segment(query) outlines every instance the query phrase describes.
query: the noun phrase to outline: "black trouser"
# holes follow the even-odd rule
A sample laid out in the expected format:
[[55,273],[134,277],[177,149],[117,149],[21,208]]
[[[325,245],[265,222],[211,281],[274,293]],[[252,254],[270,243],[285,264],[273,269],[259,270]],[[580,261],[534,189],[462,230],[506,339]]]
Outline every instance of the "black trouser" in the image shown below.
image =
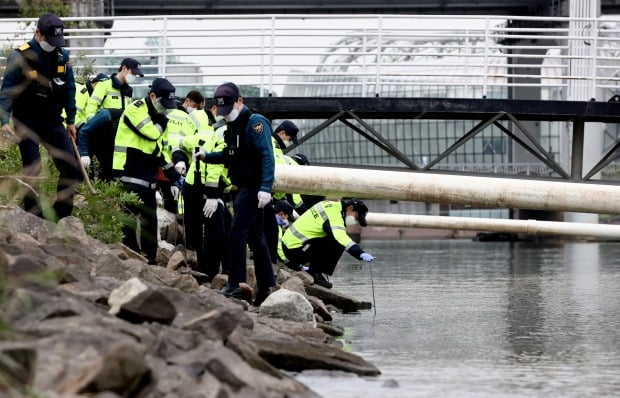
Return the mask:
[[279,228],[276,218],[275,213],[271,202],[264,207],[264,232],[268,247],[271,260],[275,262],[278,257],[277,250],[278,246]]
[[[154,261],[156,258],[158,244],[157,239],[158,226],[157,217],[156,191],[152,189],[143,188],[130,183],[122,183],[125,190],[136,193],[142,202],[135,205],[127,205],[129,216],[123,224],[123,243],[130,248],[138,252],[143,252],[148,261]],[[138,244],[137,236],[137,224],[139,220],[140,226],[140,240]]]
[[305,264],[309,263],[309,273],[323,273],[328,275],[332,275],[339,260],[344,250],[343,246],[331,236],[326,237],[311,239],[304,246],[297,248],[289,249],[283,244],[283,250],[285,255],[291,262],[299,264]]
[[[53,207],[59,219],[71,215],[73,208],[73,198],[75,194],[75,187],[83,178],[77,163],[74,150],[67,132],[61,121],[38,120],[16,120],[14,117],[16,132],[21,139],[19,146],[24,174],[28,177],[38,177],[41,171],[41,158],[39,150],[39,142],[45,147],[59,172],[59,177],[56,190],[57,194]],[[28,191],[24,199],[24,210],[42,217],[42,210],[37,196],[34,192]],[[38,183],[35,178],[26,178],[29,184],[38,190]]]
[[246,282],[247,278],[246,267],[246,241],[253,253],[258,289],[264,291],[275,285],[275,279],[267,245],[264,234],[263,217],[263,210],[258,208],[257,189],[240,187],[235,197],[233,206],[234,212],[226,247],[226,253],[229,260],[230,271],[229,284],[234,288],[241,282]]
[[220,264],[223,270],[228,269],[225,256],[227,227],[225,221],[228,210],[220,203],[218,203],[218,208],[213,215],[209,218],[204,217],[203,208],[206,200],[203,197],[203,191],[201,187],[197,188],[189,184],[184,184],[183,189],[184,211],[184,225],[186,237],[186,243],[189,249],[196,250],[197,253],[198,271],[212,277],[220,272]]

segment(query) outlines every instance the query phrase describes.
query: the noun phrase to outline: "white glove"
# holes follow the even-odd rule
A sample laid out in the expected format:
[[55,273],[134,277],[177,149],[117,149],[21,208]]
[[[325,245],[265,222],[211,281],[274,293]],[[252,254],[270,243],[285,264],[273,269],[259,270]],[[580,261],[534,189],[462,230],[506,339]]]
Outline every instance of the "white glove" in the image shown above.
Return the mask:
[[88,169],[91,163],[91,158],[88,156],[81,156],[80,159],[81,162],[83,167],[86,169]]
[[204,160],[206,156],[206,151],[205,153],[204,149],[200,149],[199,151],[193,154],[193,159],[196,160]]
[[260,191],[259,191],[257,195],[258,201],[258,208],[264,208],[272,199],[271,193]]
[[375,258],[374,256],[369,253],[362,253],[360,256],[360,258],[362,261],[369,262],[373,261]]
[[203,208],[203,213],[206,218],[209,218],[214,214],[218,207],[218,203],[217,199],[207,199],[205,204]]
[[178,200],[180,192],[180,190],[178,186],[174,185],[173,184],[170,188],[170,190],[174,200]]
[[179,174],[184,175],[185,175],[186,171],[186,163],[183,161],[178,161],[174,166],[175,169]]

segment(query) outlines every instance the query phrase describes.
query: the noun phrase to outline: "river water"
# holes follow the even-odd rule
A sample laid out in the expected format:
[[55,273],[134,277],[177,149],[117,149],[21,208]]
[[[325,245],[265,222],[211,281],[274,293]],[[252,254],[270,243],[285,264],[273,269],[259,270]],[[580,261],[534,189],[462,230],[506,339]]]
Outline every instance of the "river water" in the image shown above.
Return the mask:
[[305,371],[295,377],[324,397],[460,397],[620,397],[620,242],[573,243],[479,242],[467,240],[410,241],[363,241],[362,247],[377,257],[371,265],[361,264],[345,253],[332,279],[335,289],[364,301],[373,302],[373,280],[376,309],[338,316],[336,322],[345,327],[344,347],[377,366],[383,374],[377,377],[361,377],[341,372]]

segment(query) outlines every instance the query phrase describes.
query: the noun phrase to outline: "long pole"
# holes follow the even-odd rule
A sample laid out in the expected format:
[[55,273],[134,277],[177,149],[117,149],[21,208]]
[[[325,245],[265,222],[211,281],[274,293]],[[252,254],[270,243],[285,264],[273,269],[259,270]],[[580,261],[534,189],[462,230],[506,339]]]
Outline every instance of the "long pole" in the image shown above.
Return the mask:
[[79,155],[79,151],[76,144],[75,140],[72,136],[70,138],[74,151],[77,164],[80,169],[85,182],[91,194],[97,194],[97,192],[92,184],[87,172],[82,163]]
[[620,214],[620,186],[556,181],[527,180],[507,178],[463,176],[423,173],[311,166],[303,166],[277,165],[274,188],[277,191],[334,196],[345,196],[372,199],[382,199],[416,201],[432,203],[452,203],[484,207],[529,209],[610,214]]
[[369,226],[375,226],[405,228],[422,228],[464,230],[520,233],[532,235],[551,235],[581,237],[589,237],[609,239],[620,239],[620,225],[616,225],[585,223],[526,220],[498,219],[463,217],[417,215],[379,213],[368,212],[366,219]]

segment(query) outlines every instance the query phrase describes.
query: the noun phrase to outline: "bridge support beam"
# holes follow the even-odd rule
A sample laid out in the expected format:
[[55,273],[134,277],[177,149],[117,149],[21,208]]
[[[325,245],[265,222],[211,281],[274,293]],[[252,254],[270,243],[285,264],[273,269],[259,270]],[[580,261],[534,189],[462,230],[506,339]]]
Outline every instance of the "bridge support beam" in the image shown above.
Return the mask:
[[417,201],[432,203],[455,203],[482,207],[530,209],[552,211],[569,211],[591,213],[620,214],[620,186],[579,183],[485,177],[462,176],[414,172],[406,172],[310,166],[299,166],[277,165],[274,187],[275,191],[325,195],[330,196],[344,196],[374,199]]

